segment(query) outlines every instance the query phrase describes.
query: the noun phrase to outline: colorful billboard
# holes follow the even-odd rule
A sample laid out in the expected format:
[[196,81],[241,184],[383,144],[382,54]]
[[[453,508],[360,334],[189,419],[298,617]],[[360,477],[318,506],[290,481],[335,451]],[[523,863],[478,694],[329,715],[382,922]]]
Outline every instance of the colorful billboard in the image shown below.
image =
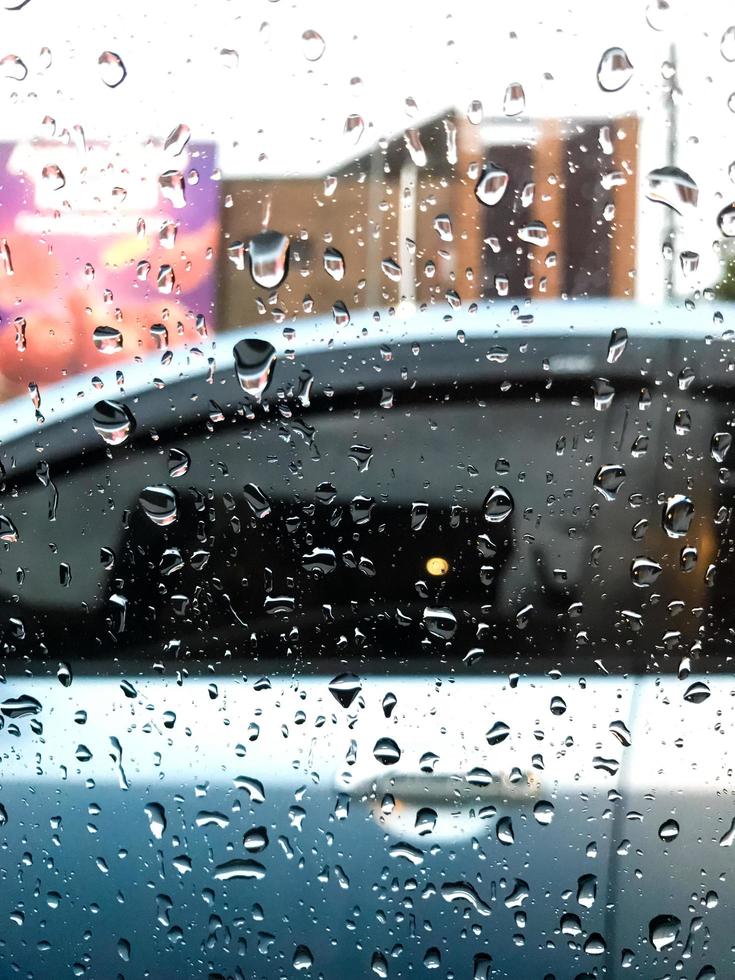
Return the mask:
[[79,374],[88,380],[111,363],[124,372],[125,364],[160,351],[164,364],[174,347],[203,345],[214,330],[217,249],[219,237],[219,186],[214,145],[188,145],[188,128],[179,125],[165,143],[152,141],[138,146],[86,143],[80,127],[44,141],[0,145],[0,402],[29,391],[29,384],[40,389]]

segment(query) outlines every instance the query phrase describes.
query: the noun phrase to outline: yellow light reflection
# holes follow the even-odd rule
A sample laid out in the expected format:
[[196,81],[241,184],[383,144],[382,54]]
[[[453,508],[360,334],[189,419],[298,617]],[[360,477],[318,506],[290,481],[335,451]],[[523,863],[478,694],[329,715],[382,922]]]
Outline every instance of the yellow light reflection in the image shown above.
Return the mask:
[[448,572],[450,567],[448,561],[444,558],[440,556],[433,556],[426,561],[425,568],[429,575],[436,577],[440,577],[445,576]]

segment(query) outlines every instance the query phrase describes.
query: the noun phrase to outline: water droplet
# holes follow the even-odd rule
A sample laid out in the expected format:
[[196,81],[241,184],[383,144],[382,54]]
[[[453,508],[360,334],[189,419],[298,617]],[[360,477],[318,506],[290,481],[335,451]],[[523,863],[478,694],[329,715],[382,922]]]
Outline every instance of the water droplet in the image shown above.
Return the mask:
[[549,245],[549,239],[548,230],[543,221],[532,221],[520,227],[517,231],[517,237],[524,242],[533,245],[543,247]]
[[363,135],[364,129],[364,120],[359,114],[350,114],[347,118],[344,125],[344,135],[348,143],[353,146],[357,145]]
[[332,313],[335,324],[338,327],[342,327],[347,326],[350,322],[350,314],[344,302],[339,300],[332,305]]
[[443,899],[448,903],[457,902],[461,902],[470,906],[474,911],[483,916],[489,916],[491,913],[491,909],[481,898],[472,884],[464,881],[448,882],[441,885],[440,891]]
[[41,703],[30,695],[22,695],[16,698],[8,698],[0,704],[0,711],[7,717],[13,719],[20,719],[40,713],[42,709]]
[[625,747],[629,747],[632,743],[632,738],[631,733],[626,724],[621,719],[614,719],[609,726],[609,731],[617,738],[618,742]]
[[665,166],[653,170],[648,173],[646,180],[646,196],[648,200],[665,204],[681,215],[685,210],[696,207],[698,200],[698,187],[689,174],[679,168],[672,166]]
[[383,980],[387,979],[389,975],[388,963],[383,954],[379,951],[375,951],[372,956],[371,961],[371,971]]
[[179,123],[168,135],[164,143],[164,151],[171,150],[173,156],[179,156],[190,140],[191,132],[190,127],[183,123]]
[[484,205],[489,206],[497,205],[504,195],[508,186],[509,176],[507,172],[493,163],[488,163],[475,189],[476,196]]
[[115,88],[123,82],[127,74],[127,72],[122,60],[119,55],[111,51],[104,51],[99,57],[98,62],[100,69],[100,73],[104,84],[111,88]]
[[433,227],[442,241],[447,242],[453,242],[453,234],[451,220],[448,214],[443,213],[438,215],[434,218]]
[[265,867],[260,863],[251,859],[233,859],[216,866],[212,876],[219,881],[227,881],[239,879],[254,880],[261,880],[265,877],[266,871]]
[[0,72],[6,78],[16,81],[22,81],[27,77],[28,71],[26,66],[22,60],[17,56],[13,54],[9,54],[0,59]]
[[253,853],[259,853],[268,847],[269,841],[267,830],[264,826],[258,826],[250,829],[243,834],[243,845],[248,852]]
[[615,499],[619,488],[625,480],[626,472],[623,466],[619,464],[608,464],[600,467],[595,475],[593,483],[594,489],[598,491],[607,501],[611,501]]
[[[309,948],[303,944],[296,947],[293,957],[293,967],[297,970],[309,970],[312,966],[314,961],[313,956]],[[309,59],[313,60],[317,59]]]
[[276,349],[266,341],[254,338],[245,338],[234,345],[233,350],[237,378],[242,390],[259,402],[269,385],[276,359]]
[[420,849],[406,842],[401,842],[390,847],[388,852],[391,857],[397,858],[401,858],[416,866],[423,864],[424,858],[424,852]]
[[586,908],[591,908],[595,903],[597,895],[597,877],[593,874],[584,874],[578,878],[577,889],[577,895],[576,897],[578,904]]
[[318,61],[323,55],[325,48],[325,43],[321,35],[313,30],[307,30],[302,35],[302,41],[304,56],[307,61],[314,62]]
[[505,815],[498,820],[495,828],[498,841],[502,844],[508,846],[514,844],[515,840],[514,831],[511,818]]
[[163,294],[172,294],[175,284],[175,275],[172,266],[168,264],[163,264],[159,269],[157,277],[157,289]]
[[373,749],[373,754],[376,760],[385,766],[392,765],[398,762],[401,756],[401,751],[397,743],[392,738],[384,737],[377,740]]
[[253,483],[248,483],[243,488],[244,499],[257,519],[262,519],[268,516],[271,512],[271,507],[270,502],[267,497],[259,487]]
[[691,251],[682,251],[680,254],[680,266],[684,275],[692,275],[697,271],[700,257],[698,253]]
[[626,52],[621,48],[613,47],[606,50],[602,56],[597,71],[597,80],[601,89],[606,92],[615,92],[623,88],[629,81],[633,73],[633,67]]
[[402,275],[402,271],[400,265],[392,258],[388,257],[383,259],[381,263],[381,269],[388,279],[394,282],[399,282]]
[[732,443],[732,434],[728,432],[717,432],[713,434],[710,445],[710,453],[713,459],[719,463],[723,463],[726,455],[729,450]]
[[125,442],[135,429],[135,420],[132,414],[126,406],[120,403],[108,400],[103,400],[95,403],[92,421],[94,429],[108,445],[119,445]]
[[508,117],[514,117],[522,113],[525,107],[525,93],[521,83],[515,82],[508,85],[505,91],[503,103],[503,113]]
[[665,914],[654,917],[649,923],[649,941],[654,948],[659,952],[673,945],[677,940],[681,924],[680,920],[675,916]]
[[421,807],[416,814],[414,828],[420,836],[428,835],[434,831],[438,817],[437,811],[430,807]]
[[510,735],[510,729],[508,725],[501,721],[496,721],[491,727],[486,734],[486,739],[489,745],[494,746],[503,742]]
[[668,842],[677,838],[680,830],[678,822],[673,819],[668,819],[659,826],[658,833],[659,838],[663,841]]
[[0,540],[9,543],[16,543],[18,540],[18,531],[13,521],[6,515],[0,513]]
[[168,170],[159,176],[159,186],[162,196],[171,203],[175,209],[183,209],[186,205],[186,185],[184,176],[180,171],[172,170]]
[[100,353],[107,354],[111,354],[115,353],[121,349],[123,345],[123,336],[120,330],[114,327],[106,326],[97,326],[93,333],[93,341],[96,348]]
[[254,237],[249,244],[250,271],[253,279],[257,284],[266,289],[273,289],[280,285],[288,272],[289,240],[287,236],[275,231],[264,231]]
[[150,802],[145,807],[145,813],[148,818],[150,830],[154,838],[161,840],[166,829],[167,823],[164,806],[156,802]]
[[723,34],[720,43],[720,51],[722,56],[726,61],[731,62],[735,61],[735,25],[727,28]]
[[700,704],[707,700],[711,695],[710,689],[704,682],[696,681],[689,685],[683,696],[685,701],[694,704]]
[[504,521],[509,517],[513,510],[513,500],[509,492],[504,488],[500,486],[493,486],[489,491],[485,499],[483,506],[483,515],[486,521],[490,523],[500,523]]
[[694,515],[694,508],[690,499],[682,494],[677,494],[668,498],[664,507],[662,518],[662,525],[669,537],[676,538],[682,537],[687,534]]
[[168,467],[168,473],[171,478],[176,478],[184,476],[188,471],[191,463],[191,459],[188,453],[184,450],[174,447],[169,448]]
[[450,639],[456,631],[457,627],[457,620],[452,610],[447,607],[426,607],[423,612],[423,623],[429,633],[434,636],[441,639]]
[[329,684],[328,689],[333,696],[343,708],[349,708],[362,689],[362,685],[359,677],[351,673],[342,673],[335,677]]
[[628,341],[628,333],[626,328],[614,328],[611,333],[608,345],[607,360],[608,364],[617,362],[624,352]]
[[635,585],[642,588],[650,587],[656,580],[662,572],[662,568],[660,564],[646,557],[636,557],[631,564],[631,577]]
[[45,185],[50,189],[55,191],[63,188],[66,183],[65,176],[58,165],[51,164],[43,167],[42,172],[42,179]]
[[152,522],[159,526],[168,526],[177,519],[177,499],[175,491],[166,485],[152,485],[143,489],[139,496],[139,502],[143,510]]
[[324,250],[323,263],[324,269],[335,281],[339,282],[344,278],[345,272],[345,263],[344,258],[341,252],[334,248],[329,247]]
[[717,217],[717,223],[721,234],[725,237],[735,237],[735,203],[731,203],[724,207],[719,213]]
[[534,817],[539,824],[543,825],[547,825],[551,823],[554,817],[555,813],[554,805],[550,802],[541,800],[534,805],[533,812]]

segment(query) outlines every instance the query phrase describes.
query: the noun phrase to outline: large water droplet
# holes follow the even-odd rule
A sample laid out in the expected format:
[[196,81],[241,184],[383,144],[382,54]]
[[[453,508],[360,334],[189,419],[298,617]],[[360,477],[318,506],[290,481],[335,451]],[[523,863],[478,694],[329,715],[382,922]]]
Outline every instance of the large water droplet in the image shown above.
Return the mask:
[[674,840],[678,836],[680,828],[678,822],[673,819],[668,819],[659,826],[658,835],[661,840],[667,842]]
[[276,358],[276,349],[266,341],[254,338],[245,338],[234,345],[233,352],[237,377],[242,390],[259,402],[270,382]]
[[700,704],[707,700],[711,695],[711,691],[707,684],[701,681],[696,681],[689,685],[683,696],[685,701],[695,704]]
[[52,164],[43,167],[42,172],[42,179],[45,185],[52,190],[61,190],[66,184],[65,176],[59,166]]
[[628,339],[628,333],[626,328],[622,327],[618,328],[614,328],[611,333],[608,345],[607,360],[608,363],[615,363],[622,355],[627,345]]
[[509,176],[507,172],[493,163],[489,162],[475,188],[476,197],[486,206],[494,206],[501,200],[508,186]]
[[500,486],[494,486],[489,491],[485,499],[483,506],[483,515],[486,521],[490,523],[500,523],[504,521],[509,517],[513,510],[513,500],[509,492],[504,488]]
[[185,194],[186,183],[183,175],[180,171],[172,170],[168,170],[159,176],[159,186],[162,196],[171,203],[174,208],[181,209],[186,206],[186,192]]
[[213,877],[219,881],[227,881],[239,879],[254,880],[261,880],[265,877],[266,871],[265,867],[257,861],[249,859],[234,859],[215,866]]
[[720,44],[720,51],[722,56],[726,61],[731,62],[735,61],[735,25],[727,28],[722,36]]
[[456,631],[457,627],[457,620],[452,610],[447,607],[426,607],[423,612],[423,623],[429,633],[441,639],[450,639]]
[[585,908],[591,908],[595,903],[597,895],[597,876],[593,874],[584,874],[578,878],[577,891],[577,902]]
[[547,226],[541,221],[532,221],[520,227],[517,231],[517,237],[522,241],[526,243],[541,247],[549,245],[549,236]]
[[341,252],[334,248],[329,247],[324,250],[323,264],[325,271],[336,281],[340,281],[344,278],[345,270],[345,263],[344,258]]
[[293,966],[295,970],[299,971],[311,969],[314,961],[313,955],[310,949],[304,945],[300,945],[296,947],[293,957]]
[[483,916],[489,916],[491,913],[491,909],[480,897],[473,885],[468,882],[462,881],[456,882],[447,882],[441,885],[441,894],[444,900],[449,903],[456,902],[461,902],[470,906],[474,911]]
[[662,572],[662,568],[660,564],[646,557],[636,557],[631,564],[631,577],[635,585],[641,588],[646,588],[651,586],[656,580]]
[[92,421],[93,427],[106,443],[110,445],[119,445],[125,442],[135,429],[135,420],[129,409],[123,404],[108,400],[103,400],[95,403]]
[[362,689],[362,685],[359,677],[351,673],[342,673],[335,677],[329,684],[328,689],[333,696],[343,708],[349,708]]
[[153,523],[160,526],[168,526],[177,519],[177,499],[175,491],[166,485],[152,485],[143,489],[139,496],[139,502],[143,510]]
[[15,698],[9,698],[0,703],[0,710],[4,716],[13,719],[20,719],[26,717],[35,715],[41,712],[42,706],[40,702],[32,696],[25,694]]
[[391,765],[397,763],[400,759],[401,755],[401,751],[397,743],[392,738],[384,737],[377,740],[373,750],[373,754],[376,760],[385,766]]
[[503,111],[506,116],[510,117],[514,117],[520,114],[525,109],[525,94],[522,84],[515,82],[508,85],[505,91],[503,103]]
[[359,142],[364,132],[364,120],[359,114],[350,114],[347,118],[344,125],[344,135],[347,142],[353,146]]
[[183,123],[179,123],[168,135],[164,143],[164,151],[172,150],[172,156],[177,156],[181,153],[188,143],[190,139],[191,133],[190,127]]
[[597,71],[597,81],[602,90],[608,92],[614,92],[623,88],[629,81],[633,73],[633,67],[626,52],[621,48],[613,47],[606,50],[602,56]]
[[26,66],[22,60],[17,56],[13,54],[9,54],[0,59],[0,73],[6,78],[16,81],[22,81],[27,77],[28,71]]
[[677,940],[681,924],[680,920],[676,916],[665,914],[654,917],[649,923],[649,941],[654,947],[659,952],[673,945]]
[[107,354],[114,354],[122,348],[123,344],[123,337],[121,332],[118,328],[102,325],[95,328],[93,335],[93,341],[96,348],[100,353]]
[[710,453],[713,459],[719,463],[723,463],[726,455],[729,450],[732,443],[732,434],[728,432],[717,432],[713,434],[710,445]]
[[437,233],[440,239],[445,242],[449,242],[453,241],[453,234],[451,220],[448,214],[443,213],[438,215],[434,218],[433,225],[434,229]]
[[682,494],[677,494],[668,498],[664,507],[662,518],[662,525],[669,537],[676,538],[682,537],[687,534],[694,515],[694,508],[690,499]]
[[111,51],[105,51],[99,56],[98,63],[100,67],[100,73],[103,81],[109,88],[114,88],[121,84],[125,79],[127,72],[122,60],[119,55]]
[[289,239],[278,231],[264,231],[254,237],[249,244],[250,271],[253,279],[260,286],[267,289],[274,289],[281,283],[287,274],[289,250]]
[[625,479],[626,473],[624,467],[619,464],[602,465],[598,470],[594,478],[593,486],[606,500],[611,501],[615,499],[618,490]]
[[721,234],[725,237],[735,237],[735,203],[730,203],[719,212],[717,218],[717,223]]
[[302,41],[304,56],[309,62],[317,62],[322,56],[325,49],[325,43],[321,35],[313,30],[307,30],[302,35]]
[[148,818],[151,832],[156,839],[161,840],[165,831],[167,824],[164,806],[156,802],[150,802],[145,807],[145,813]]
[[652,170],[648,174],[646,180],[646,196],[649,200],[665,204],[680,214],[689,209],[696,207],[698,200],[698,187],[689,174],[677,167],[671,166],[666,166]]

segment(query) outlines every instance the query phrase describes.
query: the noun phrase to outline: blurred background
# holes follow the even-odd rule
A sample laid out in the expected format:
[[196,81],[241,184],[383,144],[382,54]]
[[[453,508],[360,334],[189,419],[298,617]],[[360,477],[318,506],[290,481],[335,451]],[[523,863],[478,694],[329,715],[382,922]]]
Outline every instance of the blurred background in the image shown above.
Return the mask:
[[[2,23],[0,154],[0,396],[31,410],[26,388],[31,381],[43,392],[74,375],[87,387],[101,372],[149,357],[201,361],[216,357],[216,335],[239,327],[323,316],[339,323],[356,310],[395,310],[408,319],[430,305],[447,311],[476,302],[489,308],[510,299],[618,299],[652,308],[671,301],[730,298],[730,246],[717,218],[735,194],[732,141],[735,113],[735,39],[726,5],[711,0],[692,7],[678,2],[628,0],[604,9],[580,2],[560,6],[525,0],[499,16],[463,1],[446,10],[417,3],[371,5],[370,16],[358,16],[338,2],[191,5],[174,19],[165,5],[100,6],[81,0],[62,7],[50,0],[6,0]],[[288,236],[290,274],[277,291],[260,287],[249,275],[249,241],[264,229]],[[492,167],[506,174],[507,190],[491,203],[476,190]],[[340,269],[328,268],[333,249]]]

